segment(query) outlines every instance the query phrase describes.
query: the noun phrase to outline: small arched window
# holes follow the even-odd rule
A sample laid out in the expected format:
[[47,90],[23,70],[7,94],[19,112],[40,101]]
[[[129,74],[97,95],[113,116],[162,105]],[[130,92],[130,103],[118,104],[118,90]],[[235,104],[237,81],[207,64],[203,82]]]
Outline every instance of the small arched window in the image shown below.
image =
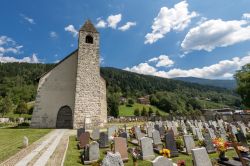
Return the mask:
[[91,35],[87,35],[85,41],[87,43],[93,44],[93,37]]

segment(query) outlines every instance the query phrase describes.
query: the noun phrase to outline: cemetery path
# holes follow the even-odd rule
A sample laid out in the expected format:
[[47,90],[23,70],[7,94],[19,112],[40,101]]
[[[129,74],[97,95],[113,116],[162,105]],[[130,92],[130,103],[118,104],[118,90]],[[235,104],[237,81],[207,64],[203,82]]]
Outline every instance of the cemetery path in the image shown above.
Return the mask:
[[64,129],[58,129],[51,131],[51,132],[40,139],[26,148],[22,150],[0,165],[17,166],[48,166],[52,165],[55,166],[59,165],[58,166],[62,165],[65,155],[67,149],[68,141],[70,130]]

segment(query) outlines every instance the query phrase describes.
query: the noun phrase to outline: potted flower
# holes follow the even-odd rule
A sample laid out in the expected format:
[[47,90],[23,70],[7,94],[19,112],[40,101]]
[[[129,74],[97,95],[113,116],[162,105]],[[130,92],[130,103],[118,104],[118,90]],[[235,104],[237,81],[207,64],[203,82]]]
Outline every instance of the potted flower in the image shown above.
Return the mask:
[[225,141],[221,138],[215,138],[213,141],[213,145],[214,143],[216,147],[218,152],[219,152],[219,159],[223,161],[227,161],[229,160],[225,155],[225,153],[227,150],[229,143]]
[[168,149],[164,149],[164,147],[161,151],[160,149],[160,154],[161,154],[165,157],[170,158],[170,150]]
[[184,160],[181,160],[177,162],[177,166],[186,166],[186,164]]

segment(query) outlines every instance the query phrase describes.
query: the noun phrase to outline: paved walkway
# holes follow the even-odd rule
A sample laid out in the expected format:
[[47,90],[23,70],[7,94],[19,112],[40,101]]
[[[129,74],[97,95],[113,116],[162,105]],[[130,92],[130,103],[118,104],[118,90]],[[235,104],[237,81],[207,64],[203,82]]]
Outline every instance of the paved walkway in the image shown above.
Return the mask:
[[53,166],[61,166],[63,162],[65,153],[67,149],[70,131],[65,129],[58,129],[51,131],[51,132],[40,139],[26,148],[22,150],[0,165],[1,166]]

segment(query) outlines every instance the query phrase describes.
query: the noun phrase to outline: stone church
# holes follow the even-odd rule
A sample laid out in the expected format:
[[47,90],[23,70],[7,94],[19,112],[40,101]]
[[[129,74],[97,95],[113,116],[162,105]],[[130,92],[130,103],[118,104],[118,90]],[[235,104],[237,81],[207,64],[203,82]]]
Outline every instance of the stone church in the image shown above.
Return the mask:
[[40,77],[34,109],[31,122],[31,127],[36,128],[73,128],[75,129],[83,127],[90,128],[94,126],[103,126],[107,121],[107,112],[106,89],[106,82],[100,75],[99,50],[99,33],[89,20],[79,29],[78,49],[74,51],[60,62],[51,70]]

